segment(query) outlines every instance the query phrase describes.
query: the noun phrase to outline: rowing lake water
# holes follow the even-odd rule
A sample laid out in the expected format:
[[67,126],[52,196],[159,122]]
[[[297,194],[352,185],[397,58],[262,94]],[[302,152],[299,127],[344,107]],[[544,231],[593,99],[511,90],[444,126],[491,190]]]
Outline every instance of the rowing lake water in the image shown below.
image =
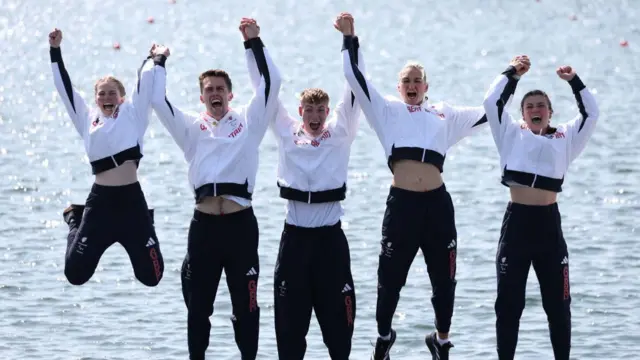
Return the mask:
[[[297,106],[295,94],[306,87],[324,87],[335,100],[342,89],[340,35],[332,27],[333,18],[340,10],[353,12],[370,76],[381,92],[394,95],[397,72],[409,58],[424,62],[430,81],[429,99],[460,105],[479,105],[488,85],[515,54],[526,53],[532,58],[532,70],[523,78],[516,94],[518,100],[527,89],[542,88],[550,93],[555,110],[554,123],[570,120],[577,111],[569,86],[554,75],[557,65],[572,64],[598,98],[602,119],[585,151],[571,166],[560,200],[564,232],[570,250],[573,305],[573,359],[637,359],[640,348],[640,250],[638,222],[640,194],[639,99],[639,3],[620,0],[520,0],[378,1],[228,1],[181,0],[83,1],[4,0],[0,2],[0,304],[0,358],[16,360],[123,359],[187,359],[186,310],[181,296],[179,275],[193,203],[186,179],[186,165],[179,150],[154,116],[146,138],[146,153],[139,174],[149,203],[156,209],[157,230],[166,262],[165,278],[157,288],[147,288],[135,281],[125,251],[117,244],[106,252],[93,279],[81,288],[69,285],[63,275],[66,227],[60,213],[68,203],[84,201],[92,180],[83,147],[55,93],[50,71],[47,34],[54,26],[64,30],[63,55],[74,84],[91,104],[93,81],[109,72],[123,79],[128,89],[133,85],[135,71],[152,41],[166,43],[173,51],[167,65],[170,97],[182,109],[199,110],[197,75],[206,68],[223,67],[232,74],[237,104],[249,100],[250,93],[238,25],[241,16],[255,16],[261,25],[262,37],[285,77],[281,97],[293,112]],[[452,333],[454,344],[452,359],[495,359],[495,251],[508,192],[499,182],[500,171],[497,153],[487,127],[474,137],[465,139],[448,153],[444,176],[455,203],[459,241],[458,286]],[[376,272],[382,215],[390,178],[381,146],[364,119],[352,150],[344,227],[350,242],[358,305],[352,359],[368,359],[375,336]],[[269,132],[263,141],[254,205],[260,225],[261,274],[258,295],[262,311],[259,359],[277,359],[273,315],[272,276],[284,214],[284,201],[278,198],[275,183],[277,152],[274,139]],[[391,354],[393,359],[427,359],[423,336],[434,327],[426,267],[419,254],[412,268],[393,322],[399,336]],[[526,307],[522,321],[517,359],[552,359],[552,353],[534,271],[529,276]],[[222,280],[212,321],[210,359],[239,359],[229,319],[231,310],[228,292]],[[307,359],[328,359],[315,318],[308,335]],[[120,42],[120,51],[113,50],[112,43]]]

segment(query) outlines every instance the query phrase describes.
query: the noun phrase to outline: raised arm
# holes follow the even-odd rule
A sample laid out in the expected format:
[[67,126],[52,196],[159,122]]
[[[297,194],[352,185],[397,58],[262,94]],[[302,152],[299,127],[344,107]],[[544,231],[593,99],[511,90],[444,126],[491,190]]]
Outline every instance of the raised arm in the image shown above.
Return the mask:
[[164,67],[167,55],[156,51],[156,48],[169,50],[164,47],[159,47],[154,44],[149,55],[142,63],[141,67],[138,69],[136,83],[131,92],[131,96],[130,100],[135,111],[143,133],[147,128],[149,123],[151,110],[151,98],[152,98],[155,70],[159,67]]
[[356,47],[357,41],[354,36],[346,35],[343,38],[343,46],[342,50],[343,62],[343,70],[348,84],[355,95],[355,99],[360,105],[367,121],[377,134],[382,138],[385,128],[387,102],[365,77],[358,64]]
[[258,71],[258,66],[255,57],[248,41],[244,41],[246,63],[251,85],[254,92],[258,90],[260,84],[261,78],[261,74],[259,70]]
[[[343,96],[336,106],[335,112],[337,116],[337,126],[343,129],[353,139],[357,134],[361,109],[360,103],[357,101],[349,83],[345,81]],[[357,67],[363,76],[366,74],[364,62],[360,49],[359,40],[354,31],[354,22],[352,16],[347,13],[341,13],[333,26],[345,36],[353,36],[353,40],[354,60]]]
[[194,120],[189,116],[170,103],[166,95],[166,67],[159,67],[154,71],[153,90],[151,100],[152,107],[160,121],[170,134],[176,143],[184,153],[189,151],[191,143],[189,139],[190,127],[194,125]]
[[[244,42],[246,64],[249,75],[252,88],[254,92],[257,91],[260,84],[261,74],[258,68],[257,63],[249,42],[249,36],[248,32],[250,33],[257,30],[259,34],[259,27],[255,19],[249,18],[242,18],[239,28],[243,38]],[[252,36],[257,35],[252,33]]]
[[[254,92],[258,91],[261,80],[261,73],[249,41],[249,37],[246,30],[250,24],[256,24],[255,19],[243,18],[240,25],[239,29],[243,36],[245,52],[245,58],[252,88]],[[268,124],[274,135],[278,139],[284,134],[289,132],[297,122],[294,118],[292,118],[284,106],[284,105],[279,97],[277,106],[276,115],[272,116]]]
[[[278,69],[273,62],[257,32],[249,35],[249,39],[245,42],[253,54],[260,77],[260,81],[258,86],[254,91],[254,95],[250,101],[247,108],[247,121],[249,124],[249,130],[258,136],[262,136],[266,130],[268,125],[276,115],[278,108],[278,100],[281,83],[281,77]],[[247,30],[250,32],[254,30]]]
[[503,141],[504,136],[508,128],[516,124],[514,120],[506,110],[513,97],[520,77],[517,75],[516,68],[511,64],[505,71],[495,78],[493,82],[490,86],[484,98],[483,105],[487,119],[492,132],[493,138],[499,150]]
[[566,124],[569,135],[569,161],[573,161],[582,152],[593,133],[599,116],[599,110],[594,96],[586,87],[580,78],[576,75],[574,70],[567,66],[558,68],[557,73],[562,79],[567,80],[575,97],[579,113],[573,120]]
[[53,74],[54,83],[58,93],[63,102],[68,114],[72,121],[74,126],[80,135],[83,136],[87,130],[89,111],[83,98],[77,93],[73,87],[68,73],[64,65],[61,53],[60,44],[62,40],[62,32],[56,29],[49,34],[50,52],[51,65]]

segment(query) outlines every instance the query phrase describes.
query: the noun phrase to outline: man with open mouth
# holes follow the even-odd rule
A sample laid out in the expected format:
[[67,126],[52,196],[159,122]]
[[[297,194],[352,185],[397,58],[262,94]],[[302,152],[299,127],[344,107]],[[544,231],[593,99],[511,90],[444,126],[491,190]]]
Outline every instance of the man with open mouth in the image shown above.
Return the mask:
[[595,128],[599,114],[595,98],[570,66],[561,66],[556,70],[557,76],[568,82],[576,100],[579,111],[573,120],[555,127],[550,126],[553,109],[548,95],[540,90],[529,91],[522,99],[520,106],[522,120],[515,121],[505,109],[513,98],[519,79],[530,69],[530,59],[525,55],[514,57],[505,71],[496,77],[485,96],[484,107],[500,157],[502,173],[502,184],[510,188],[511,201],[507,205],[501,230],[496,259],[497,297],[495,302],[497,350],[499,360],[513,360],[515,355],[519,329],[519,323],[525,304],[525,289],[529,272],[532,264],[539,281],[543,307],[547,317],[555,360],[568,360],[570,356],[571,338],[571,325],[569,271],[569,256],[561,225],[561,218],[557,202],[557,194],[562,191],[562,185],[569,165],[583,151]]
[[[342,228],[341,219],[344,212],[341,201],[346,198],[348,165],[351,146],[357,134],[360,108],[349,87],[347,83],[330,119],[329,96],[323,89],[311,88],[302,91],[298,111],[301,121],[291,116],[281,103],[271,127],[279,147],[279,160],[277,182],[281,198],[287,199],[286,214],[274,275],[274,294],[275,328],[279,359],[303,359],[306,351],[306,339],[313,309],[321,328],[323,339],[332,360],[346,360],[350,357],[356,310],[356,298],[350,263],[349,245]],[[353,19],[350,14],[343,13],[336,18],[335,28],[344,34],[353,36]],[[258,83],[259,75],[253,66],[249,68],[254,87]],[[247,51],[248,61],[255,61],[253,54]]]
[[166,71],[156,73],[152,105],[158,117],[182,151],[189,166],[188,181],[195,194],[195,208],[188,235],[187,253],[183,262],[181,278],[184,300],[188,310],[188,347],[191,360],[203,360],[208,347],[211,327],[209,318],[213,312],[213,306],[222,271],[226,273],[233,311],[232,321],[236,342],[243,360],[254,360],[257,356],[260,310],[257,300],[257,287],[260,269],[258,253],[259,231],[251,203],[258,166],[258,148],[278,108],[277,101],[281,83],[279,72],[259,36],[259,28],[256,22],[243,26],[244,18],[241,25],[245,48],[253,54],[258,78],[253,96],[247,105],[231,110],[228,103],[233,99],[232,84],[229,74],[219,69],[205,71],[199,76],[201,99],[206,111],[199,113],[182,112],[166,98]]
[[129,99],[125,99],[125,89],[121,81],[110,75],[99,79],[94,86],[95,108],[90,108],[74,88],[62,58],[61,48],[62,32],[55,28],[49,35],[51,65],[55,87],[75,128],[83,139],[85,148],[95,179],[85,204],[72,204],[63,211],[63,217],[69,228],[64,273],[69,282],[74,285],[82,285],[92,277],[103,253],[115,242],[120,243],[129,255],[136,278],[146,286],[156,286],[163,277],[164,264],[153,222],[153,211],[149,209],[137,175],[138,166],[143,155],[143,139],[149,123],[154,74],[163,68],[169,49],[153,46],[149,58],[144,60],[138,74],[137,80]]

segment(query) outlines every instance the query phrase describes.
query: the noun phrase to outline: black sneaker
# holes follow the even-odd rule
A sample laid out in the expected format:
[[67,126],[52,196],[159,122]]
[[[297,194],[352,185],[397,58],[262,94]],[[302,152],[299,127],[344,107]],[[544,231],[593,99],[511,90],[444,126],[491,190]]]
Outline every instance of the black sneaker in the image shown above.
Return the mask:
[[432,355],[432,360],[449,360],[449,350],[455,346],[450,342],[445,343],[441,345],[437,340],[437,336],[435,332],[433,332],[425,337],[425,342],[428,348]]
[[384,340],[378,337],[375,347],[375,349],[371,357],[371,360],[390,360],[390,355],[389,357],[390,350],[396,339],[396,332],[392,328],[390,335],[390,340]]

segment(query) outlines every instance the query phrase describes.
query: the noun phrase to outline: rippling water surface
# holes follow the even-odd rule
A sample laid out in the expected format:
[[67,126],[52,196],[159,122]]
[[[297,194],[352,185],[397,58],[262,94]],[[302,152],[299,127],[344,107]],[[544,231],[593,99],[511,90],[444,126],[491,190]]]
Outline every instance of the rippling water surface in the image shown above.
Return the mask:
[[[180,290],[179,270],[186,246],[186,236],[193,205],[181,152],[154,116],[148,132],[140,176],[149,204],[156,209],[157,229],[166,261],[166,274],[159,287],[147,288],[135,281],[126,253],[117,244],[106,252],[92,281],[81,287],[71,287],[63,276],[66,227],[60,213],[68,203],[84,201],[92,180],[83,147],[54,90],[49,63],[47,33],[56,26],[64,30],[63,55],[73,81],[91,103],[93,81],[111,72],[132,86],[136,68],[153,40],[170,45],[172,54],[167,64],[170,97],[180,108],[199,110],[197,75],[206,68],[223,67],[232,74],[237,103],[249,100],[250,93],[237,21],[243,16],[255,16],[261,25],[262,37],[285,77],[281,97],[292,110],[296,105],[295,93],[306,87],[323,87],[336,99],[343,85],[340,56],[341,38],[330,24],[339,11],[353,12],[370,76],[381,92],[394,94],[397,70],[410,58],[424,62],[430,81],[429,99],[463,105],[479,105],[486,88],[514,54],[528,53],[534,67],[521,81],[516,96],[538,86],[549,92],[554,104],[554,123],[569,120],[577,112],[569,87],[554,74],[556,66],[570,63],[597,96],[601,110],[600,124],[584,153],[571,166],[560,200],[565,236],[570,248],[573,301],[573,359],[637,359],[640,348],[639,292],[640,248],[638,230],[640,151],[638,72],[638,18],[640,5],[635,1],[493,0],[405,1],[225,1],[184,0],[80,1],[0,0],[0,274],[0,358],[7,359],[187,359],[186,312]],[[459,240],[458,288],[452,330],[454,359],[495,359],[494,313],[496,244],[508,192],[499,182],[499,161],[488,128],[475,136],[461,141],[447,156],[444,176],[455,203]],[[358,305],[352,359],[368,359],[375,337],[375,291],[381,220],[390,178],[381,147],[364,119],[352,151],[344,226],[350,242]],[[277,359],[273,321],[272,275],[284,213],[284,201],[278,198],[275,183],[277,148],[270,132],[263,141],[254,205],[260,225],[261,276],[258,295],[262,310],[259,358]],[[415,259],[393,323],[399,335],[392,352],[392,359],[427,359],[422,336],[434,328],[428,279],[421,256]],[[518,359],[551,359],[552,354],[536,277],[531,271],[527,291],[527,305],[521,323]],[[229,320],[231,309],[226,286],[220,286],[212,323],[210,358],[239,359]],[[315,318],[308,336],[307,359],[328,359]],[[120,42],[120,51],[112,49],[113,42]]]

